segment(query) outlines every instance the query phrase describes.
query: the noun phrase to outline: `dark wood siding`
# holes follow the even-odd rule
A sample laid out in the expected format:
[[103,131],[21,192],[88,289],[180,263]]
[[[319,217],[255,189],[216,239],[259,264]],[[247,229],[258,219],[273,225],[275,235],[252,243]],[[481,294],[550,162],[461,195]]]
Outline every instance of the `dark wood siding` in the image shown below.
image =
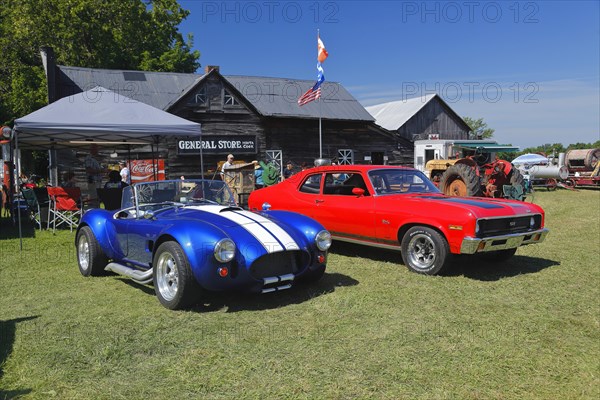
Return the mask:
[[[203,137],[207,138],[213,135],[243,135],[256,136],[259,152],[266,147],[266,136],[262,121],[253,108],[243,97],[237,96],[237,92],[229,85],[225,83],[216,75],[207,78],[193,91],[169,111],[183,118],[200,123]],[[170,139],[168,143],[168,159],[167,174],[168,178],[176,178],[182,175],[191,178],[200,177],[200,155],[177,155],[176,139]],[[226,159],[227,153],[221,154],[204,154],[204,169],[209,178],[215,175],[215,171],[218,162]],[[225,91],[234,96],[238,104],[234,105],[224,105],[224,99]],[[250,161],[260,158],[258,154],[250,154],[236,155],[236,159]],[[194,100],[197,93],[205,94],[207,99],[206,104],[199,104]]]
[[[365,163],[364,156],[371,156],[371,152],[382,152],[391,161],[397,161],[398,140],[392,135],[371,124],[364,123],[322,120],[322,146],[324,158],[337,158],[339,149],[350,149],[354,151],[355,163],[360,164]],[[267,150],[282,150],[284,161],[291,160],[295,163],[300,164],[306,161],[310,166],[319,155],[319,133],[318,120],[277,119],[273,118],[268,120],[266,124],[268,133]]]
[[465,127],[463,122],[459,121],[452,111],[450,111],[439,99],[435,98],[429,102],[418,112],[401,127],[397,131],[400,136],[412,141],[420,139],[428,139],[428,134],[439,134],[439,139],[468,139],[468,131]]

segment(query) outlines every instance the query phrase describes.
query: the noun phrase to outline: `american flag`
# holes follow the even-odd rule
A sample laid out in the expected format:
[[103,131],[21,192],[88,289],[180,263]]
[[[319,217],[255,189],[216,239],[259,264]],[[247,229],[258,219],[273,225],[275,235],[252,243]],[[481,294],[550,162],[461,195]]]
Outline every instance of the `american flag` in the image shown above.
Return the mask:
[[316,85],[311,88],[301,96],[298,100],[299,107],[300,106],[302,106],[321,97],[321,91],[320,84],[318,81]]
[[318,45],[317,64],[317,68],[318,72],[317,81],[314,86],[302,95],[298,100],[299,106],[302,106],[321,97],[321,90],[320,86],[325,80],[323,68],[321,64],[327,58],[328,54],[323,43],[318,35]]

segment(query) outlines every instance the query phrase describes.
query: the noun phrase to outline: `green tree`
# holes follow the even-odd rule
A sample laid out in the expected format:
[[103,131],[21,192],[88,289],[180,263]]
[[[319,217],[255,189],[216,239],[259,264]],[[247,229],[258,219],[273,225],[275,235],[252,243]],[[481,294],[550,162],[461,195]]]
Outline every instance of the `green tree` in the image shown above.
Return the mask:
[[190,34],[185,40],[177,27],[190,13],[181,7],[176,0],[1,0],[0,5],[0,54],[2,58],[0,65],[0,122],[9,123],[16,118],[25,115],[46,104],[46,88],[45,75],[39,52],[41,46],[48,45],[54,47],[58,64],[97,68],[182,72],[194,72],[199,66],[199,52],[191,50],[193,38]]
[[486,139],[492,138],[493,134],[495,130],[488,127],[487,123],[484,122],[483,118],[475,119],[468,117],[463,117],[463,119],[468,126],[469,126],[471,130],[475,135],[475,136],[479,138]]

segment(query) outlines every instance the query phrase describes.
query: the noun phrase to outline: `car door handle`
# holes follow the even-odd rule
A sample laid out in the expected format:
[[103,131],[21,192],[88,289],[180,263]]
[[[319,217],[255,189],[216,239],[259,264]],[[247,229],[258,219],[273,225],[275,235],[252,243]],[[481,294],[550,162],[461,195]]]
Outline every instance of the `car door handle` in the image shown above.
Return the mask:
[[321,199],[316,199],[315,202],[315,203],[319,204],[317,203],[322,203],[325,201]]

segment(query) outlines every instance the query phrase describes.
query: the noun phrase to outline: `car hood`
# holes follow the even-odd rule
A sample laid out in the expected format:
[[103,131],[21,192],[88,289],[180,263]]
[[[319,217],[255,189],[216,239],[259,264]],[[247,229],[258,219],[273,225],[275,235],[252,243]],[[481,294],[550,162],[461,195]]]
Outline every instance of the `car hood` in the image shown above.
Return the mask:
[[198,206],[188,206],[166,211],[161,217],[170,220],[195,220],[211,224],[221,229],[236,242],[243,242],[247,244],[258,242],[267,253],[289,250],[300,250],[300,243],[291,236],[299,237],[288,232],[277,223],[259,214],[244,210],[238,207],[231,207],[216,205],[202,205]]
[[[437,195],[416,194],[414,195],[390,195],[396,200],[405,202],[408,201],[414,202],[416,209],[430,209],[442,207],[449,212],[455,212],[461,210],[472,213],[476,218],[503,216],[520,215],[534,213],[543,213],[542,209],[534,204],[513,200],[489,198],[461,197],[446,196],[441,194]],[[428,202],[431,206],[425,206]]]

